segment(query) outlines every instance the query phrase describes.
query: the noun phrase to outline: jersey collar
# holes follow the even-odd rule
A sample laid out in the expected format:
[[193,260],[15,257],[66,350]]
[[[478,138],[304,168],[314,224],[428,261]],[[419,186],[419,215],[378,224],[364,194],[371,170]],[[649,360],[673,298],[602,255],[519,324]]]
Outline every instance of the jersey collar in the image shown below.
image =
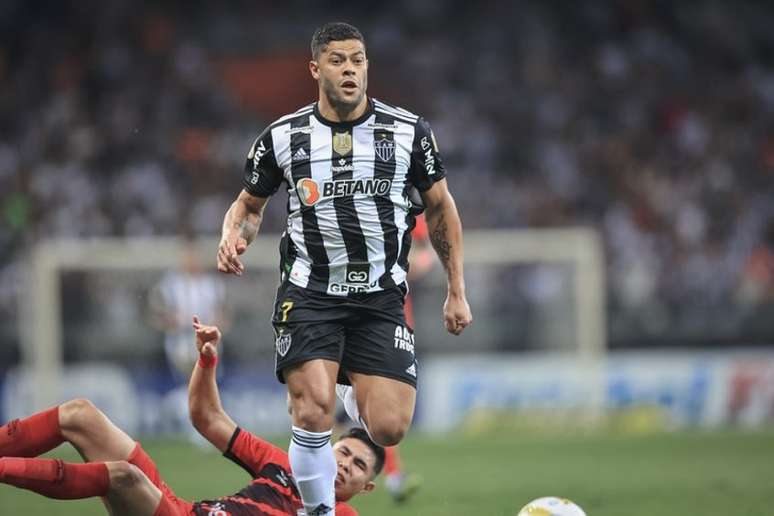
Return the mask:
[[321,123],[329,127],[342,128],[349,128],[363,123],[374,113],[374,104],[371,98],[367,96],[367,107],[365,111],[361,116],[354,120],[348,121],[337,122],[326,119],[320,112],[318,106],[318,102],[315,102],[313,112],[316,119]]

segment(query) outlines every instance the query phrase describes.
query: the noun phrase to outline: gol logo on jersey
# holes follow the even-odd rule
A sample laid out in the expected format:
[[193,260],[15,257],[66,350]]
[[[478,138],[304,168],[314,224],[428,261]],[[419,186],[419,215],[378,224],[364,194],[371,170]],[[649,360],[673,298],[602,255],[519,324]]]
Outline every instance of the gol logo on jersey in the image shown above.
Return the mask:
[[321,184],[310,178],[301,178],[296,185],[296,192],[301,203],[305,206],[313,206],[319,202],[322,198],[336,198],[352,196],[357,194],[361,194],[373,196],[380,195],[386,195],[390,190],[392,185],[392,181],[388,179],[361,179],[335,180],[325,181]]
[[302,178],[297,182],[296,187],[297,194],[301,203],[307,206],[313,206],[320,200],[320,194],[317,182],[309,178]]

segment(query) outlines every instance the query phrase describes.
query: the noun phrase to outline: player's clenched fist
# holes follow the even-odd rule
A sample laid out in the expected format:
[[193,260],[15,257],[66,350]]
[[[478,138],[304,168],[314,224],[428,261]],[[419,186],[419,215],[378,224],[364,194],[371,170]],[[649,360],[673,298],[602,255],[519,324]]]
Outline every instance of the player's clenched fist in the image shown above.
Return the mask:
[[243,254],[247,247],[247,242],[245,238],[234,236],[230,236],[222,239],[218,247],[217,260],[217,266],[219,271],[225,273],[232,273],[236,275],[241,275],[244,270],[244,266],[238,256]]
[[464,329],[472,323],[472,314],[468,303],[464,296],[462,297],[449,295],[444,304],[444,319],[446,330],[455,335],[460,335]]

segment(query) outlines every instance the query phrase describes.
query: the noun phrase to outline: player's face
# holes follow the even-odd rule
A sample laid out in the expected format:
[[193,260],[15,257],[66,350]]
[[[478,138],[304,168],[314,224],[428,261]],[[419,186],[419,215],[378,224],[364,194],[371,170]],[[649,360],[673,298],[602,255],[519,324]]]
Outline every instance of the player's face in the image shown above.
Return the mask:
[[321,95],[325,95],[330,103],[334,108],[346,110],[353,110],[363,101],[366,94],[368,63],[362,41],[354,40],[334,41],[330,42],[320,54],[317,60],[310,63],[310,69],[313,76],[319,82]]
[[333,447],[338,469],[335,484],[336,496],[337,500],[344,501],[348,500],[356,494],[373,490],[375,486],[373,479],[375,475],[374,468],[376,457],[371,449],[359,439],[351,438],[346,438],[337,442]]

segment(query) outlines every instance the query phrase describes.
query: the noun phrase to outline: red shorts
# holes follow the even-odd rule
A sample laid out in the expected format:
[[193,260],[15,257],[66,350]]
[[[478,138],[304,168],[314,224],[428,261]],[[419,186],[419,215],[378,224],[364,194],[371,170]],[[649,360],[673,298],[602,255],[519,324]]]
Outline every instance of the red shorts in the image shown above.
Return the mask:
[[161,478],[157,468],[154,462],[141,446],[139,441],[127,460],[127,461],[140,469],[147,477],[162,493],[162,499],[156,511],[155,516],[181,516],[193,514],[193,507],[192,503],[181,499],[176,496],[172,490]]

